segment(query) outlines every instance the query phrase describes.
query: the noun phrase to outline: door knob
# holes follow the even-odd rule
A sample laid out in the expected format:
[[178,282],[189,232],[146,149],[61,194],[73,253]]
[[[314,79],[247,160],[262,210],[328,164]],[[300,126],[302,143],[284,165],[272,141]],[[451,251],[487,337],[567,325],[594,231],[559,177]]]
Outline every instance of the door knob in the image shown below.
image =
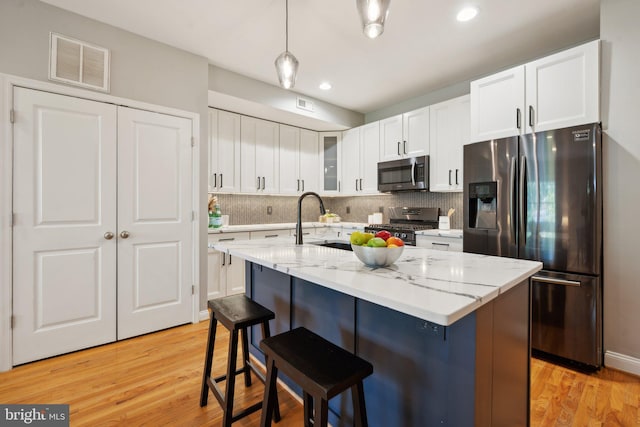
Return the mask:
[[109,231],[104,233],[104,237],[106,240],[110,240],[114,237],[114,233]]
[[125,230],[120,233],[120,237],[124,239],[128,238],[130,236],[129,232]]

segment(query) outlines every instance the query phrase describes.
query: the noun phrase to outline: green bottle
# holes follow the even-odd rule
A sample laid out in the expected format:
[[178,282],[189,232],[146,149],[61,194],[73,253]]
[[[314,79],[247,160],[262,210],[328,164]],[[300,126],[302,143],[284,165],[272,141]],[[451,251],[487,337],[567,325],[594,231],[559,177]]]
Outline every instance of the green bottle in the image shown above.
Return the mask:
[[223,225],[222,216],[219,204],[215,203],[213,211],[210,213],[210,217],[209,219],[210,225],[214,228],[219,228]]

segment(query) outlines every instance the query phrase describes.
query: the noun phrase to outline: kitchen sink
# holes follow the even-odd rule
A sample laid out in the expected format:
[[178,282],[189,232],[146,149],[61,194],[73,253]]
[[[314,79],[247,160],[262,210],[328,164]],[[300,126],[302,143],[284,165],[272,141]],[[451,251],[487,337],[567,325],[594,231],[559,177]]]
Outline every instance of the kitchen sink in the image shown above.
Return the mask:
[[323,241],[325,242],[311,243],[312,244],[327,247],[339,249],[343,250],[352,251],[351,244],[347,242],[341,241]]

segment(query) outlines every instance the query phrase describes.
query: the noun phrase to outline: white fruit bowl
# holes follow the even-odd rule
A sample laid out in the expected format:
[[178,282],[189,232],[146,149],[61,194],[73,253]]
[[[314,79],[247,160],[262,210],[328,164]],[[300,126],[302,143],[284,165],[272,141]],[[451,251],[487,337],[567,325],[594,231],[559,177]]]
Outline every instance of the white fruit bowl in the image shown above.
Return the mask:
[[372,267],[385,267],[394,263],[402,254],[404,246],[388,248],[389,247],[376,247],[360,246],[352,244],[350,245],[357,258],[366,265]]

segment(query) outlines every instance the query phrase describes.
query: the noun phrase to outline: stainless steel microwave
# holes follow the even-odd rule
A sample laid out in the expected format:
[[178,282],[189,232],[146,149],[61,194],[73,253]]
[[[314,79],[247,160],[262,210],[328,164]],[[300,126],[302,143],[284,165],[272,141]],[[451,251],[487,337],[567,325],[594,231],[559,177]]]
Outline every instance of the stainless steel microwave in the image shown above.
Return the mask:
[[378,190],[382,192],[407,191],[424,191],[429,189],[429,156],[414,157],[396,160],[381,162],[378,163]]

